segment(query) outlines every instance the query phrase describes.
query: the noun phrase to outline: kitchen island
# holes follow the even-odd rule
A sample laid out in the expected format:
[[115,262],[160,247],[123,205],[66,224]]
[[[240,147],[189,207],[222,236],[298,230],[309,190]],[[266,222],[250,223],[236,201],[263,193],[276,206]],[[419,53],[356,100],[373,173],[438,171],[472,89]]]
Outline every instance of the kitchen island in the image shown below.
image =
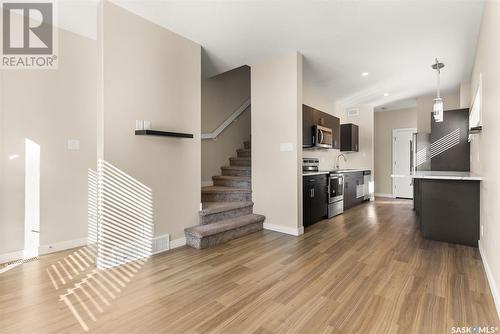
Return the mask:
[[468,172],[436,171],[424,171],[412,174],[414,186],[414,206],[423,238],[428,239],[477,247],[480,234],[480,185],[481,177]]

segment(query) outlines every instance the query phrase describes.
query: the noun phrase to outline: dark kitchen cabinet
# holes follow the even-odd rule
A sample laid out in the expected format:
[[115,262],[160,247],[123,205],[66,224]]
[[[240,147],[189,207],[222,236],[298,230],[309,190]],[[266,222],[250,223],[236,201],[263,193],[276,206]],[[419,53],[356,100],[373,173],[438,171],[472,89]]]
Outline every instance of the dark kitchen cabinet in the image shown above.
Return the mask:
[[313,130],[313,126],[318,125],[333,129],[332,130],[333,132],[333,148],[338,149],[340,148],[340,119],[332,115],[328,114],[316,109],[306,105],[302,105],[302,118],[303,148],[309,148],[314,146],[313,137],[314,135]]
[[357,125],[350,123],[346,124],[341,124],[340,151],[344,151],[359,152],[359,128]]
[[363,172],[353,172],[349,173],[344,173],[344,210],[351,208],[363,202],[365,196],[357,197],[357,186],[364,184]]
[[321,175],[305,176],[303,178],[303,226],[309,226],[327,217],[327,211],[328,207],[327,198],[327,194],[328,174],[319,174]]
[[340,149],[340,137],[341,133],[340,128],[340,119],[334,116],[327,114],[325,114],[325,127],[332,129],[333,133],[333,148],[336,149]]
[[313,126],[316,125],[315,122],[315,118],[317,118],[317,115],[315,115],[316,111],[315,109],[310,107],[306,105],[303,105],[303,111],[302,115],[303,117],[302,121],[303,143],[303,147],[312,147],[313,145]]

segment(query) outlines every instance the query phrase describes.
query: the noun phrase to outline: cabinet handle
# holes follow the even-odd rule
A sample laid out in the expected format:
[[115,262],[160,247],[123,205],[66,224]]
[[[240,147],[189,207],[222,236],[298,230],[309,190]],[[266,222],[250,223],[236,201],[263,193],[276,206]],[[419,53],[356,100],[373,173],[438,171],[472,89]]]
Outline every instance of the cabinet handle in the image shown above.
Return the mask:
[[315,191],[313,187],[312,189],[312,196],[314,199],[315,195]]

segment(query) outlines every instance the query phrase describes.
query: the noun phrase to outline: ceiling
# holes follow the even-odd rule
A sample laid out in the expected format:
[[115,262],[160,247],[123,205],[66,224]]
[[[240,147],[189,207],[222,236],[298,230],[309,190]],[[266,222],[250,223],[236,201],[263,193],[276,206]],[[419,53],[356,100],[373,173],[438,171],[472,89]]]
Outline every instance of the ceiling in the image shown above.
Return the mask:
[[[248,1],[244,2],[222,1],[150,1],[116,0],[112,2],[198,43],[203,46],[202,68],[205,76],[212,76],[245,64],[251,65],[259,63],[269,57],[287,52],[298,51],[304,55],[304,84],[312,86],[328,99],[350,106],[361,104],[379,106],[429,93],[436,89],[436,74],[430,67],[436,57],[445,64],[441,79],[443,90],[456,89],[460,83],[468,80],[472,70],[483,5],[482,0],[458,1],[321,1]],[[361,72],[370,72],[364,78]]]

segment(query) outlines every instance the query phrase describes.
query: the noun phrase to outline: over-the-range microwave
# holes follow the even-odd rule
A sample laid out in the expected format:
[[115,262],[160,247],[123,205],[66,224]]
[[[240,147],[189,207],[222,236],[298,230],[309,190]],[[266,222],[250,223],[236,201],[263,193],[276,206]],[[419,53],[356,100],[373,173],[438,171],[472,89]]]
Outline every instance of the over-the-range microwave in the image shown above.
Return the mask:
[[324,148],[329,149],[333,148],[333,130],[329,128],[317,125],[313,127],[313,147],[320,148]]

